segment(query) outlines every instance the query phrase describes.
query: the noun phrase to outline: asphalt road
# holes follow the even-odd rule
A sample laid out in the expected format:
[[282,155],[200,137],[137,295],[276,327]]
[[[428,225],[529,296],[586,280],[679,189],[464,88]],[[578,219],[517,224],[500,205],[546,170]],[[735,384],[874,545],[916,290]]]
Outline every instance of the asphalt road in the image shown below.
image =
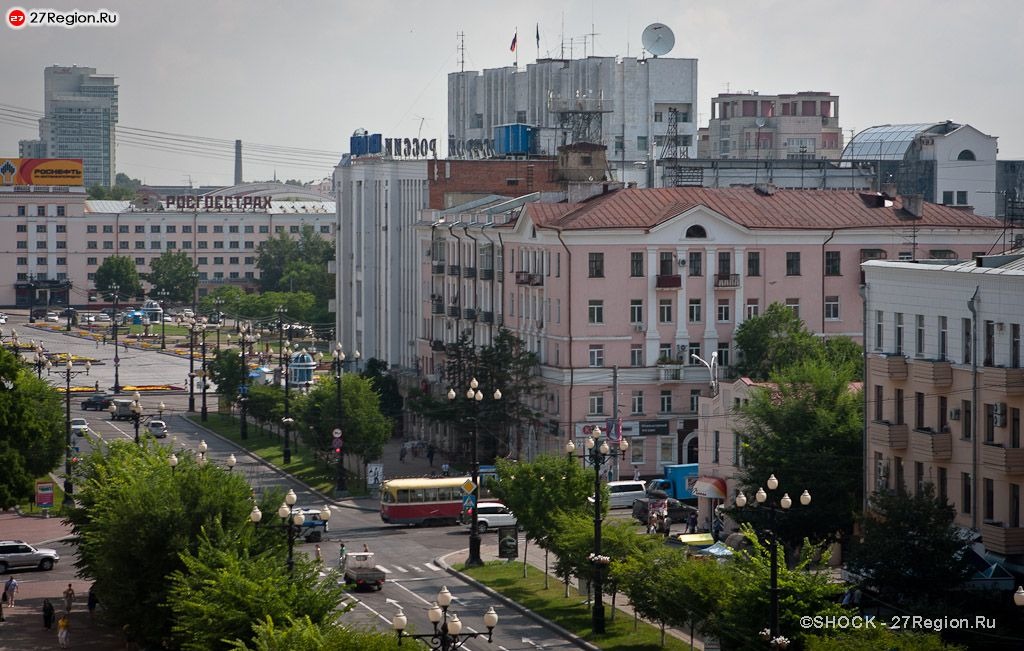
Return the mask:
[[[443,570],[435,560],[454,552],[453,561],[460,562],[469,543],[466,527],[415,528],[383,524],[372,500],[331,502],[332,515],[327,538],[319,544],[326,567],[337,567],[339,541],[344,540],[350,551],[362,550],[364,543],[374,552],[376,564],[386,570],[388,579],[381,592],[351,593],[354,608],[342,618],[347,623],[391,631],[391,619],[401,606],[415,632],[428,632],[431,628],[425,611],[444,585],[454,594],[452,612],[458,612],[467,631],[483,631],[482,614],[493,604],[500,617],[492,645],[483,638],[469,641],[463,646],[467,651],[575,648],[575,643],[543,625],[498,602]],[[232,452],[238,461],[233,472],[242,472],[258,492],[270,487],[296,490],[299,507],[318,507],[328,500],[220,438],[186,421],[188,395],[184,393],[158,395],[143,394],[141,400],[145,414],[155,414],[158,403],[163,402],[169,434],[161,443],[195,451],[202,439],[208,444],[207,460],[222,466]],[[30,329],[15,318],[11,324],[18,329],[20,339],[40,341],[49,352],[67,352],[96,358],[106,363],[94,365],[89,375],[75,378],[71,386],[85,386],[98,380],[101,387],[113,386],[113,345],[97,346],[91,341],[45,330]],[[183,384],[188,375],[188,360],[152,350],[118,348],[117,353],[120,359],[120,384]],[[83,412],[79,406],[86,393],[72,396],[71,415],[88,419],[92,433],[104,441],[134,439],[134,429],[130,421],[112,421],[105,412]],[[61,562],[51,577],[53,581],[70,581],[73,576],[73,562]],[[496,558],[496,547],[487,535],[484,539],[484,559]],[[296,551],[314,556],[317,545],[300,542]],[[73,559],[73,548],[63,543],[56,544],[64,559]],[[75,438],[83,452],[90,446],[87,438]],[[63,377],[50,375],[50,383],[63,384]],[[214,395],[209,396],[210,406],[215,404]]]

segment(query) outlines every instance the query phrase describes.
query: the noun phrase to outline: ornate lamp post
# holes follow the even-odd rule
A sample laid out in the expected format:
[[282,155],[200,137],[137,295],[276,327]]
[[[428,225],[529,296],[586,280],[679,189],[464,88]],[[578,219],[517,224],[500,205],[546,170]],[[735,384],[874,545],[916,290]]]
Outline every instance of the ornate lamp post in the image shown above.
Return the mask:
[[161,308],[161,350],[166,350],[166,341],[165,326],[166,322],[165,315],[166,300],[170,293],[165,289],[161,289],[155,293],[159,297],[158,301]]
[[47,360],[45,364],[48,374],[54,374],[63,376],[65,380],[65,418],[66,450],[63,506],[68,507],[73,506],[73,485],[71,464],[72,460],[72,438],[70,408],[71,388],[70,383],[72,378],[82,374],[89,374],[91,367],[90,363],[86,362],[84,370],[74,371],[70,353],[68,353],[66,363],[63,370],[53,371],[53,365]]
[[248,377],[249,372],[246,360],[247,345],[250,349],[252,345],[259,340],[259,334],[253,332],[251,324],[247,323],[242,327],[240,327],[238,340],[240,352],[241,369],[242,373],[239,391],[240,417],[240,438],[245,441],[248,437],[247,426]]
[[118,331],[118,317],[119,285],[115,283],[109,287],[112,293],[114,314],[111,320],[112,339],[114,350],[114,370],[115,376],[113,389],[115,395],[121,393],[121,386],[119,380],[119,366],[120,360],[118,350],[118,341],[117,337]]
[[[768,492],[760,486],[755,494],[755,499],[758,506],[768,510],[769,518],[770,550],[770,624],[766,638],[774,648],[787,648],[789,640],[779,635],[779,613],[777,540],[776,525],[776,514],[780,509],[785,511],[792,507],[792,500],[786,492],[780,498],[776,498],[774,493],[780,484],[773,473],[766,482]],[[745,495],[741,492],[735,497],[735,505],[739,508],[744,508],[748,501]],[[800,505],[807,506],[811,501],[811,494],[805,489],[799,497]]]
[[42,370],[46,367],[48,361],[41,343],[34,343],[33,350],[33,358],[32,365],[36,368],[37,378],[41,379]]
[[217,297],[213,301],[215,308],[215,314],[217,318],[216,324],[216,346],[215,350],[220,351],[220,331],[222,323],[222,319],[223,315],[219,308],[226,302],[223,298]]
[[[480,553],[481,541],[478,528],[478,510],[480,490],[478,442],[479,426],[479,406],[483,398],[483,393],[478,388],[478,383],[475,378],[470,381],[470,386],[465,395],[473,406],[472,454],[473,460],[473,503],[469,545],[469,556],[466,562],[466,566],[479,566],[484,564]],[[454,401],[456,397],[455,390],[450,388],[447,394],[449,400]],[[502,395],[500,390],[495,390],[492,398],[496,401],[501,400]]]
[[201,335],[201,364],[200,377],[202,385],[201,421],[206,422],[208,418],[207,401],[207,393],[208,385],[207,376],[206,339],[206,326],[200,323],[199,327]]
[[0,327],[0,342],[9,342],[11,351],[18,355],[19,341],[16,330],[12,328],[9,335],[3,335],[3,329]]
[[194,381],[195,377],[194,356],[196,320],[193,316],[184,321],[184,327],[189,331],[189,392],[188,411],[195,413],[195,386]]
[[[601,427],[595,426],[590,436],[585,439],[586,452],[578,457],[588,461],[595,469],[594,494],[594,550],[590,556],[593,567],[594,601],[592,616],[592,628],[595,633],[601,634],[605,633],[605,616],[603,604],[603,572],[609,561],[608,557],[602,555],[601,544],[602,521],[601,490],[602,465],[610,458],[624,457],[629,445],[626,439],[616,441],[602,435]],[[565,451],[569,456],[573,456],[576,448],[575,443],[570,439],[565,446]],[[617,443],[617,447],[614,451],[609,443]]]
[[290,394],[290,385],[289,368],[291,352],[291,346],[286,350],[284,342],[284,332],[285,328],[284,315],[288,312],[282,305],[275,310],[278,316],[279,342],[279,373],[283,371],[284,387],[284,416],[281,421],[284,426],[284,441],[283,460],[284,464],[290,464],[291,458],[290,437],[289,432],[290,426],[293,421],[290,416],[290,406],[289,402]]
[[[137,391],[132,394],[133,400],[130,407],[131,414],[131,418],[134,428],[134,443],[140,444],[140,423],[142,419],[143,407],[141,403],[141,394]],[[112,405],[108,408],[111,414],[116,414],[117,409],[116,405]]]
[[[301,532],[305,517],[300,510],[296,511],[293,508],[297,500],[296,494],[290,489],[286,496],[284,501],[278,509],[277,514],[281,519],[281,524],[277,526],[286,532],[288,545],[287,567],[289,574],[293,574],[294,564],[293,552],[295,540]],[[255,504],[250,514],[250,521],[257,525],[262,519],[262,513]],[[328,506],[324,505],[319,514],[322,521],[326,522],[331,518],[331,512]],[[267,524],[263,526],[276,526]]]
[[[453,651],[460,648],[470,639],[485,635],[477,631],[462,633],[463,625],[456,612],[449,615],[448,611],[453,597],[445,586],[436,595],[436,600],[428,610],[428,618],[433,627],[433,632],[424,634],[411,634],[403,633],[409,621],[401,608],[393,618],[392,625],[398,636],[399,645],[407,638],[423,641],[433,651]],[[493,631],[500,619],[491,605],[483,616],[484,624],[487,629],[486,638],[488,643],[492,643]]]
[[346,356],[342,348],[342,344],[338,341],[332,354],[332,369],[334,373],[336,384],[336,413],[337,425],[334,437],[334,445],[337,456],[337,467],[336,490],[341,493],[347,490],[343,453],[343,418],[342,385],[343,366],[347,363],[357,363],[361,355],[359,351],[354,351],[352,360],[346,360]]

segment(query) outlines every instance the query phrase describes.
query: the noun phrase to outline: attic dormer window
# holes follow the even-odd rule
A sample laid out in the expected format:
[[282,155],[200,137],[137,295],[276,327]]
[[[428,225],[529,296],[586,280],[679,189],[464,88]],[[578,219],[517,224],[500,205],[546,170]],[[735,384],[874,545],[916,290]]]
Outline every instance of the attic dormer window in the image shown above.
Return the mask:
[[960,152],[956,160],[965,161],[975,161],[976,157],[973,151],[968,149],[965,149]]
[[706,238],[707,236],[706,231],[703,226],[698,225],[694,225],[689,227],[686,231],[685,236],[687,238]]

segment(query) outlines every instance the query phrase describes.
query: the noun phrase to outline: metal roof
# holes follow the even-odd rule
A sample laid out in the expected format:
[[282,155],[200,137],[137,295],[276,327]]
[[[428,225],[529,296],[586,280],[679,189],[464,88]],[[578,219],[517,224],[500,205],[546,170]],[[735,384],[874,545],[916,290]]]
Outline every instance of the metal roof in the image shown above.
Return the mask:
[[948,133],[962,125],[946,121],[942,122],[872,126],[862,131],[852,138],[845,148],[841,157],[845,160],[902,160],[916,137],[925,133]]

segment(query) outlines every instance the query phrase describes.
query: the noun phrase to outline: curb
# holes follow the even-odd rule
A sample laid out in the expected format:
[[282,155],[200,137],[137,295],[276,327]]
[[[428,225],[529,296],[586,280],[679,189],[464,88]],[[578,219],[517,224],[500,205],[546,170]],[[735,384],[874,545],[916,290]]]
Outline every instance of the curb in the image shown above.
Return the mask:
[[589,651],[601,651],[599,647],[585,640],[574,633],[543,617],[526,607],[508,598],[476,580],[452,568],[445,559],[451,555],[468,553],[468,549],[449,553],[443,557],[434,558],[434,563],[440,566],[450,575],[497,600],[507,607],[518,612],[524,616],[562,636],[580,648]]

